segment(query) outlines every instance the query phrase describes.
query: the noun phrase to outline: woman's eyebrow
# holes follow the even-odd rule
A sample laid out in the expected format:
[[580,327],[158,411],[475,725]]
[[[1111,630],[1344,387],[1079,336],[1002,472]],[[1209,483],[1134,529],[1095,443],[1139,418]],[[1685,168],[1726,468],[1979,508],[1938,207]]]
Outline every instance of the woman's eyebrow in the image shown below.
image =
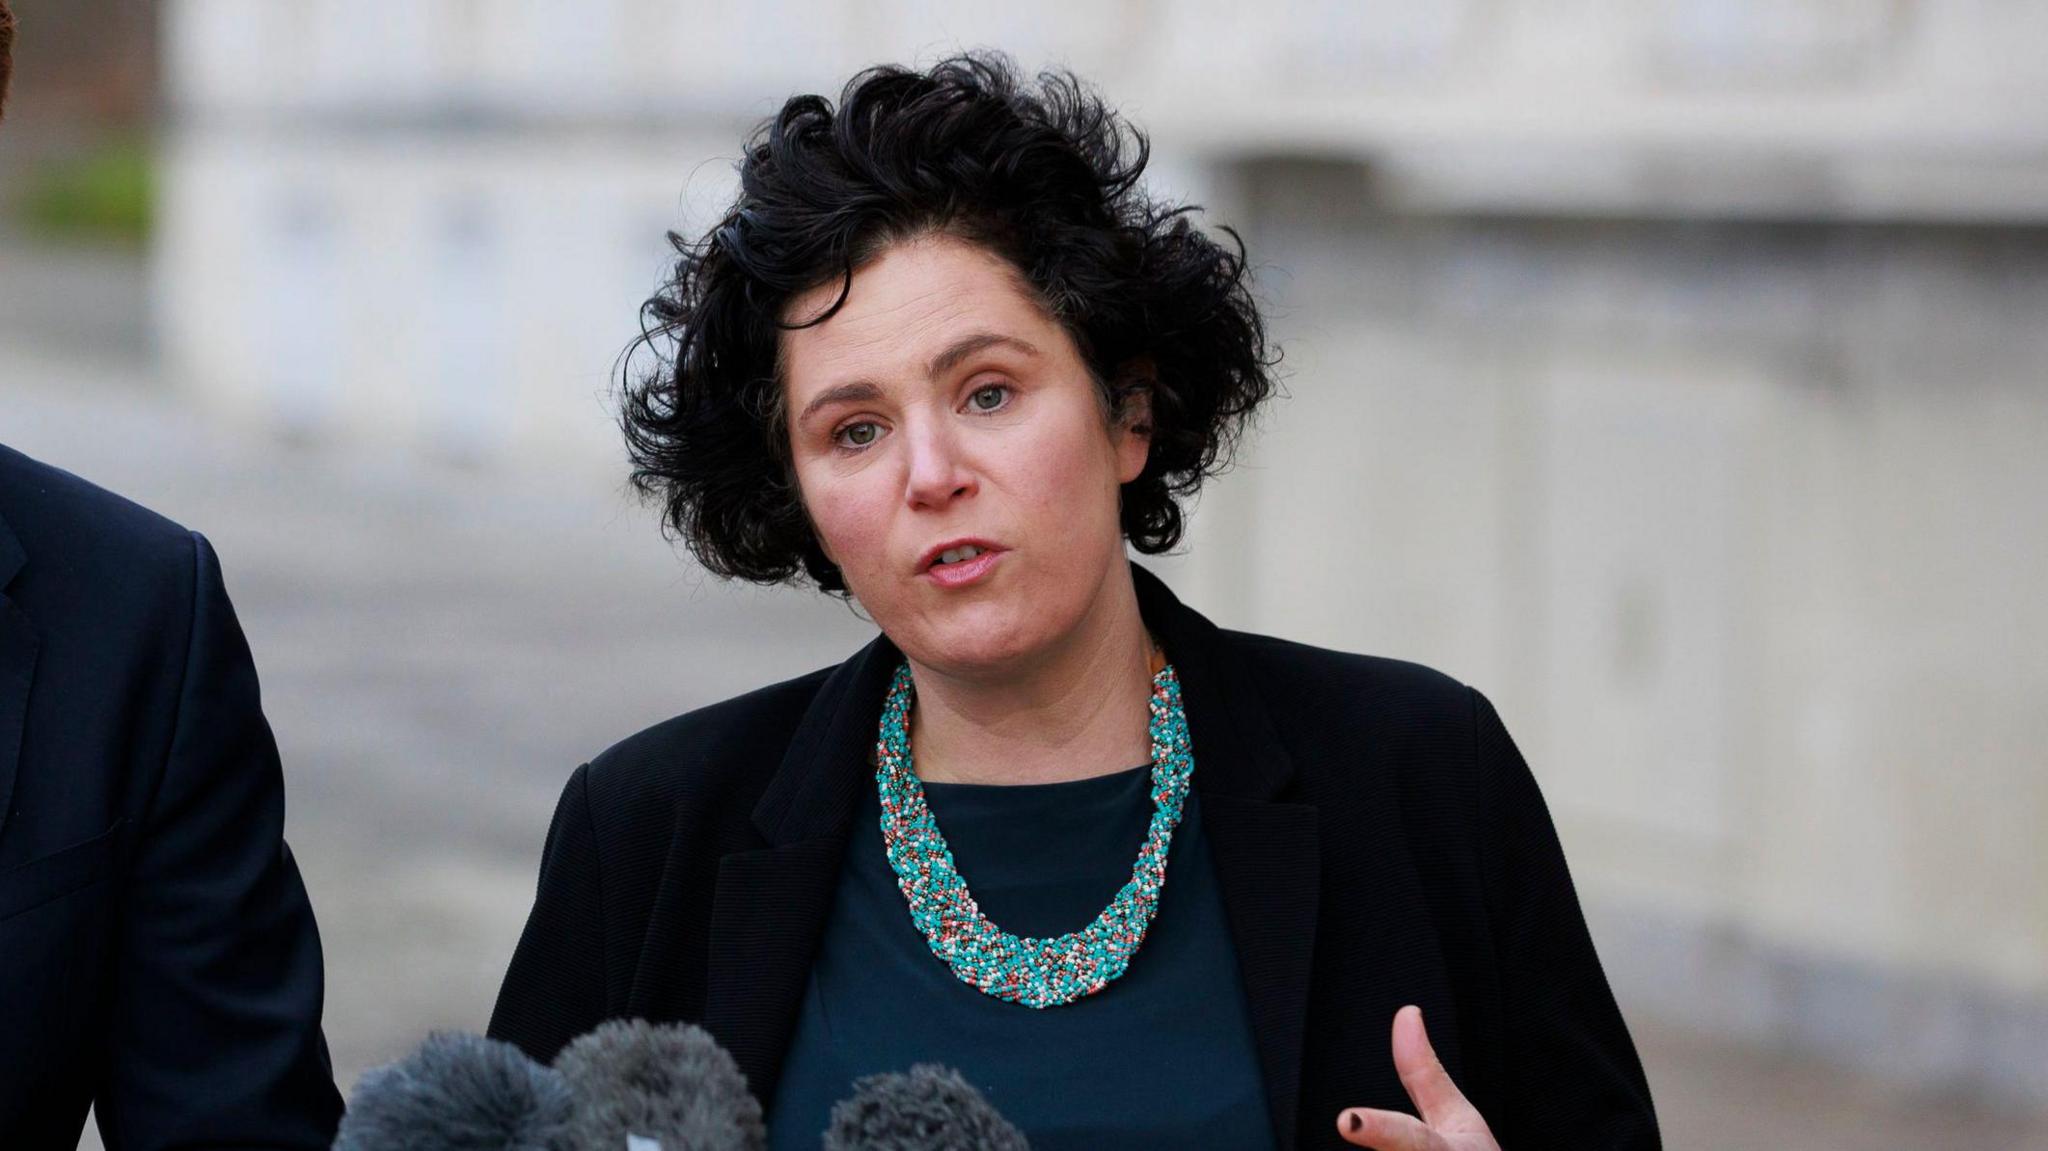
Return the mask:
[[969,356],[992,347],[1004,346],[1033,357],[1041,354],[1035,346],[1020,338],[990,331],[982,331],[965,335],[934,356],[927,368],[928,377],[936,378],[949,372]]
[[800,427],[822,408],[841,403],[867,402],[882,398],[882,390],[877,384],[862,379],[827,388],[807,403],[798,418],[797,423]]
[[[1018,337],[987,331],[968,333],[932,357],[927,368],[928,377],[936,378],[949,372],[970,356],[993,347],[1007,347],[1027,356],[1038,357],[1041,353],[1036,346]],[[855,380],[825,389],[805,405],[796,422],[800,428],[818,411],[834,404],[872,401],[882,397],[882,388],[869,380]]]

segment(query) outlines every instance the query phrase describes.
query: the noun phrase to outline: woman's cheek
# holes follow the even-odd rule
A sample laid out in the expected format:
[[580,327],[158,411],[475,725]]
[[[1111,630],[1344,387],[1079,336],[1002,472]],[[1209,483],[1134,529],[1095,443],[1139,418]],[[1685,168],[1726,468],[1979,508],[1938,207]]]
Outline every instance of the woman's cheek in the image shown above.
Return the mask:
[[835,492],[823,516],[813,519],[828,552],[843,572],[861,575],[877,572],[887,567],[886,547],[887,502],[859,498],[857,492],[842,490]]
[[[1113,466],[1103,445],[1095,441],[1098,430],[1093,424],[1076,418],[1053,434],[1043,436],[1022,457],[1032,462],[1033,473],[1024,486],[1042,512],[1069,529],[1085,521],[1092,525],[1105,514],[1114,520],[1117,485]],[[1105,483],[1112,494],[1107,508],[1100,506]],[[1076,516],[1081,508],[1092,514]]]

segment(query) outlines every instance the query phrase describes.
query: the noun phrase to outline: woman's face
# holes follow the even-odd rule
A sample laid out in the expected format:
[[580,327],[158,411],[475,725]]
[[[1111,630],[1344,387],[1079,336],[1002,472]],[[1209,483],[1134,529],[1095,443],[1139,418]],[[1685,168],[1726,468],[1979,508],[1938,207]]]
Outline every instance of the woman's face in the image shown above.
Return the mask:
[[[845,305],[824,323],[782,333],[790,447],[802,497],[824,550],[876,623],[914,661],[944,673],[977,679],[1025,669],[1109,622],[1125,569],[1118,489],[1141,472],[1149,443],[1144,433],[1110,425],[1094,382],[1071,339],[1007,262],[978,245],[940,234],[894,244],[854,274]],[[828,307],[841,286],[836,281],[793,298],[783,319],[800,323]]]

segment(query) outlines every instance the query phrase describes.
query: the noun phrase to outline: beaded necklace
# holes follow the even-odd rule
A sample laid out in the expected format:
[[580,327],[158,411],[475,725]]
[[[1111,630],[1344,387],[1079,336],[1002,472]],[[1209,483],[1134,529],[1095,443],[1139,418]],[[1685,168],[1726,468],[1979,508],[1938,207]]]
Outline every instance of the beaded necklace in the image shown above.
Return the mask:
[[1083,929],[1057,937],[1020,937],[1000,929],[982,914],[955,865],[953,856],[928,806],[913,766],[908,737],[908,717],[915,693],[907,661],[896,672],[883,709],[876,755],[882,831],[887,855],[914,921],[934,953],[964,982],[993,997],[1035,1008],[1068,1004],[1102,989],[1125,972],[1156,912],[1172,835],[1181,817],[1194,765],[1178,679],[1169,663],[1153,677],[1149,707],[1154,811],[1130,878],[1101,913]]

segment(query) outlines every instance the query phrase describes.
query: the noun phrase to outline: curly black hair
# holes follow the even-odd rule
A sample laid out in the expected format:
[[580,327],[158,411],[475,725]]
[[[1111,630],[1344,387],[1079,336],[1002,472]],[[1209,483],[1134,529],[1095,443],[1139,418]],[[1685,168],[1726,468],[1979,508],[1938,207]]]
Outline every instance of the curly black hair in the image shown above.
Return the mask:
[[[1181,501],[1227,465],[1247,416],[1272,392],[1277,361],[1248,288],[1244,245],[1235,230],[1224,248],[1188,221],[1195,208],[1154,202],[1139,186],[1150,144],[1070,72],[1047,72],[1027,86],[999,53],[949,57],[923,72],[888,65],[861,71],[846,84],[837,108],[819,95],[794,96],[750,137],[740,164],[740,194],[722,220],[699,240],[667,233],[677,257],[669,280],[641,307],[642,335],[624,359],[621,418],[637,491],[664,509],[664,524],[713,574],[763,583],[794,582],[806,574],[824,591],[845,592],[844,581],[817,541],[796,486],[787,443],[778,338],[791,297],[837,281],[838,301],[806,323],[823,322],[843,304],[854,272],[893,243],[937,232],[983,245],[1017,268],[1080,350],[1112,418],[1122,417],[1131,390],[1150,392],[1150,455],[1142,473],[1121,491],[1121,527],[1134,548],[1151,555],[1173,548],[1185,528]],[[652,369],[636,372],[633,353],[647,347],[658,353]]]

